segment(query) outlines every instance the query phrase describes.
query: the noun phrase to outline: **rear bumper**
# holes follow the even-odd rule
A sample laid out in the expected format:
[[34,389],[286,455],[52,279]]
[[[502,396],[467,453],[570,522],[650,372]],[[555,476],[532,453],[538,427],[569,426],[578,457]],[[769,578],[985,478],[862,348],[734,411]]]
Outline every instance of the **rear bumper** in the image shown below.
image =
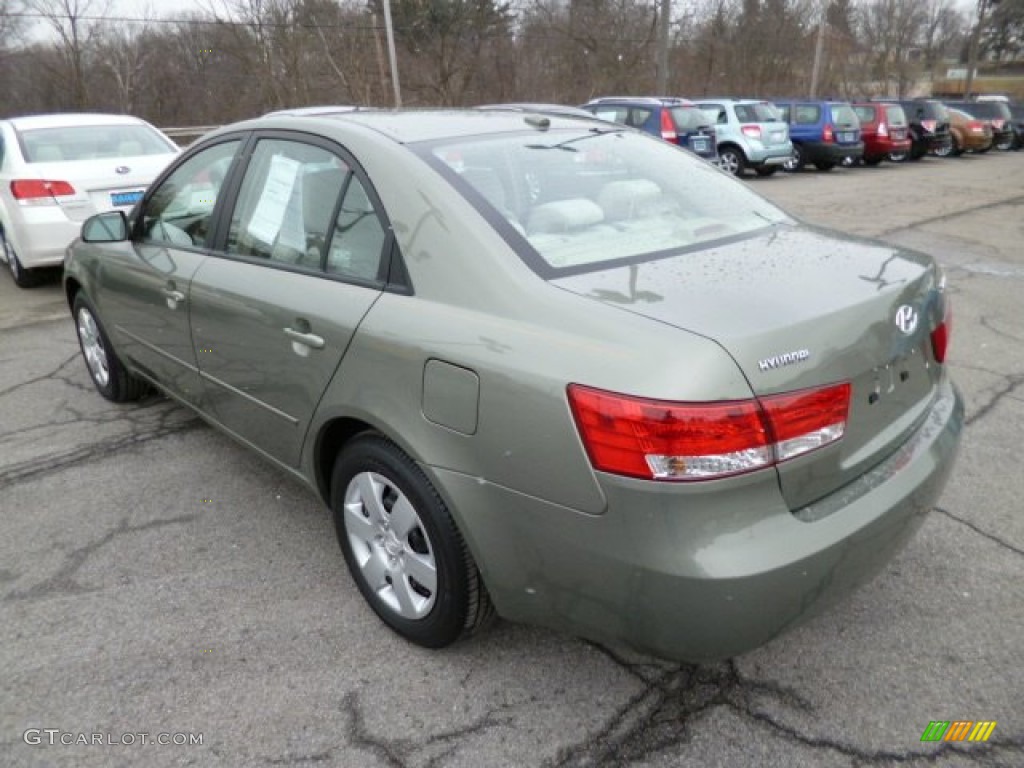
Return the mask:
[[854,144],[842,144],[818,142],[802,142],[801,146],[806,163],[830,163],[839,164],[843,159],[848,157],[858,159],[864,155],[864,142],[858,142]]
[[910,151],[913,142],[908,138],[901,140],[894,140],[887,138],[877,138],[865,144],[864,153],[864,157],[869,159],[874,158],[883,158],[892,153],[901,153]]
[[760,143],[751,142],[746,149],[748,163],[752,166],[781,166],[792,158],[792,143],[788,142],[783,145],[772,145],[767,147]]
[[28,269],[42,267],[55,266],[63,263],[65,249],[80,234],[81,222],[70,220],[59,205],[40,205],[38,206],[20,206],[14,211],[8,226],[8,240],[12,245],[23,267]]
[[992,147],[996,142],[991,136],[979,135],[968,133],[964,135],[961,148],[968,151],[983,151]]
[[694,661],[726,658],[756,648],[851,591],[881,570],[917,529],[938,498],[955,460],[963,419],[963,401],[947,379],[922,426],[896,453],[847,486],[794,514],[780,499],[774,470],[706,484],[667,485],[599,475],[609,505],[603,515],[587,515],[453,471],[424,467],[447,499],[473,553],[499,613],[512,620],[545,625],[601,641],[623,642],[659,656]]

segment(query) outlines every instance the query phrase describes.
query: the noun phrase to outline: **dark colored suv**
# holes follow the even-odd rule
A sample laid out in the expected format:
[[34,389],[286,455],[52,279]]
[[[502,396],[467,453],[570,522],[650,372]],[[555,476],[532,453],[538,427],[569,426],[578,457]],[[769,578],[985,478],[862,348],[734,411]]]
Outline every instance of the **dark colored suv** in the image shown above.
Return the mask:
[[793,158],[783,167],[788,171],[799,171],[807,164],[814,164],[820,171],[829,171],[848,158],[854,162],[860,159],[864,152],[859,119],[850,104],[845,102],[810,100],[777,100],[773,103],[780,110],[783,120],[789,123],[789,131],[793,146]]
[[883,98],[876,101],[901,104],[909,124],[912,144],[909,156],[911,160],[918,160],[928,153],[949,154],[952,147],[952,138],[949,128],[949,117],[948,112],[942,102],[932,99],[912,99],[900,100]]
[[699,156],[713,162],[717,160],[716,138],[715,129],[708,117],[690,101],[676,98],[606,97],[593,100],[581,106],[582,109],[600,118],[636,128],[657,136],[690,150]]
[[852,104],[852,108],[857,115],[861,125],[861,136],[864,143],[863,161],[867,165],[876,165],[886,158],[901,160],[905,158],[912,146],[907,120],[902,107],[895,103],[862,102]]
[[972,117],[986,122],[992,127],[993,135],[993,145],[996,149],[1005,151],[1014,148],[1016,133],[1013,122],[1013,116],[1007,103],[993,101],[955,101],[946,102],[947,106],[955,108],[967,113]]

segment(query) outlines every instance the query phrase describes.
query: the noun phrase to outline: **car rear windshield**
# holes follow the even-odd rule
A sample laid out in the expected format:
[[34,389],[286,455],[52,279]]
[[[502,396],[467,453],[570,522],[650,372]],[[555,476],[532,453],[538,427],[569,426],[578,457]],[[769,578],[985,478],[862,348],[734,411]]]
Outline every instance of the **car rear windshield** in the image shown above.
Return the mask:
[[791,219],[747,187],[689,153],[645,135],[614,128],[591,128],[465,139],[422,145],[420,154],[480,210],[528,265],[545,278],[661,258],[705,247],[714,242],[738,238]]
[[691,131],[696,130],[703,126],[711,125],[713,121],[710,120],[706,114],[696,107],[692,106],[682,106],[678,107],[673,107],[670,111],[677,130],[682,131]]
[[949,118],[948,111],[942,103],[933,101],[921,101],[919,102],[913,102],[906,106],[904,111],[909,115],[915,115],[920,119],[925,119],[936,120],[940,122],[948,122]]
[[902,107],[898,105],[890,105],[885,108],[886,118],[890,125],[896,127],[903,127],[907,125],[906,115]]
[[750,123],[761,122],[776,122],[780,121],[780,115],[777,109],[772,105],[766,102],[761,103],[747,104],[739,104],[735,105],[735,110],[737,118],[740,122]]
[[851,106],[847,104],[841,104],[837,105],[831,105],[830,109],[833,123],[839,125],[848,126],[852,125],[855,126],[859,125],[859,119]]
[[1012,115],[1007,104],[999,102],[970,102],[966,103],[956,103],[955,106],[960,109],[975,117],[993,119],[991,118],[1008,120],[1012,119]]
[[128,157],[171,153],[175,150],[158,132],[146,125],[114,124],[31,129],[19,131],[19,139],[26,162],[31,163],[76,161]]

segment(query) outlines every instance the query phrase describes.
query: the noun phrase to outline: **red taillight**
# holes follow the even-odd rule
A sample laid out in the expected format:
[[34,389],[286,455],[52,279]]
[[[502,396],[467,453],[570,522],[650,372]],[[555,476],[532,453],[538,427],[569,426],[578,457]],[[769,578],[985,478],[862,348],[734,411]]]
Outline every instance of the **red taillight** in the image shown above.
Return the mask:
[[921,123],[922,127],[929,133],[934,133],[937,125],[937,120],[922,120]]
[[975,133],[985,133],[985,127],[983,123],[979,121],[970,121],[968,124],[968,131]]
[[671,116],[667,109],[661,112],[660,127],[661,135],[664,140],[675,142],[677,139],[677,133]]
[[633,397],[571,384],[567,394],[582,439],[593,466],[601,471],[647,479],[684,481],[710,479],[754,471],[841,439],[845,427],[850,388],[849,384],[747,400],[700,403],[679,403]]
[[882,137],[889,137],[888,125],[884,122],[879,122],[877,130],[877,136]]
[[832,124],[825,124],[823,131],[823,140],[825,143],[829,143],[833,142],[834,138],[834,130]]
[[946,357],[952,329],[952,307],[949,299],[947,296],[944,316],[942,321],[931,333],[931,341],[934,356],[937,362],[943,363]]
[[67,181],[32,179],[11,180],[10,187],[13,197],[18,200],[32,200],[42,198],[50,198],[60,196],[75,195],[75,190]]
[[743,125],[741,128],[742,133],[748,137],[760,139],[762,134],[761,127],[757,125]]

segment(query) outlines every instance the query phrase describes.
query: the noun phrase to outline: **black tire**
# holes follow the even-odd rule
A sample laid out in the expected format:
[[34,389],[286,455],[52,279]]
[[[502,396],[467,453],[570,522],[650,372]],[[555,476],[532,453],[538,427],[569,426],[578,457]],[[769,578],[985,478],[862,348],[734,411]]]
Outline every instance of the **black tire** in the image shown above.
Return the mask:
[[777,166],[763,166],[755,168],[756,174],[760,177],[769,177],[773,175],[778,171],[779,167]]
[[[145,382],[128,372],[114,351],[107,335],[93,307],[80,291],[75,297],[73,304],[73,317],[81,351],[89,374],[98,392],[105,398],[113,402],[125,402],[137,400],[148,391],[149,387]],[[102,357],[102,362],[97,358],[97,351]]]
[[837,163],[831,162],[816,162],[815,167],[820,171],[827,172],[833,170]]
[[960,143],[955,134],[953,134],[951,138],[951,147],[949,151],[949,156],[953,156],[958,157],[962,155],[964,151]]
[[30,288],[36,286],[39,282],[39,274],[37,270],[29,269],[24,268],[17,256],[13,248],[6,239],[2,228],[0,228],[0,251],[4,251],[4,256],[15,284],[21,288]]
[[[441,648],[481,629],[494,617],[494,611],[476,565],[443,500],[414,461],[389,440],[370,431],[352,439],[339,455],[332,472],[331,505],[337,537],[352,577],[366,601],[382,621],[407,640],[428,648]],[[423,564],[433,564],[434,583],[430,585],[430,572]]]
[[731,174],[737,177],[743,177],[747,165],[746,158],[742,151],[736,147],[731,146],[727,146],[719,149],[719,164],[722,169]]
[[926,153],[924,150],[917,148],[912,148],[909,153],[908,159],[912,161],[918,161],[923,158]]
[[888,155],[889,161],[895,163],[902,163],[907,161],[908,157],[908,152],[893,152]]
[[884,157],[863,157],[863,163],[868,166],[874,167],[879,165],[882,161]]
[[792,158],[783,165],[784,170],[788,172],[793,173],[801,171],[805,164],[805,160],[803,156],[801,148],[798,144],[793,144],[793,149]]

